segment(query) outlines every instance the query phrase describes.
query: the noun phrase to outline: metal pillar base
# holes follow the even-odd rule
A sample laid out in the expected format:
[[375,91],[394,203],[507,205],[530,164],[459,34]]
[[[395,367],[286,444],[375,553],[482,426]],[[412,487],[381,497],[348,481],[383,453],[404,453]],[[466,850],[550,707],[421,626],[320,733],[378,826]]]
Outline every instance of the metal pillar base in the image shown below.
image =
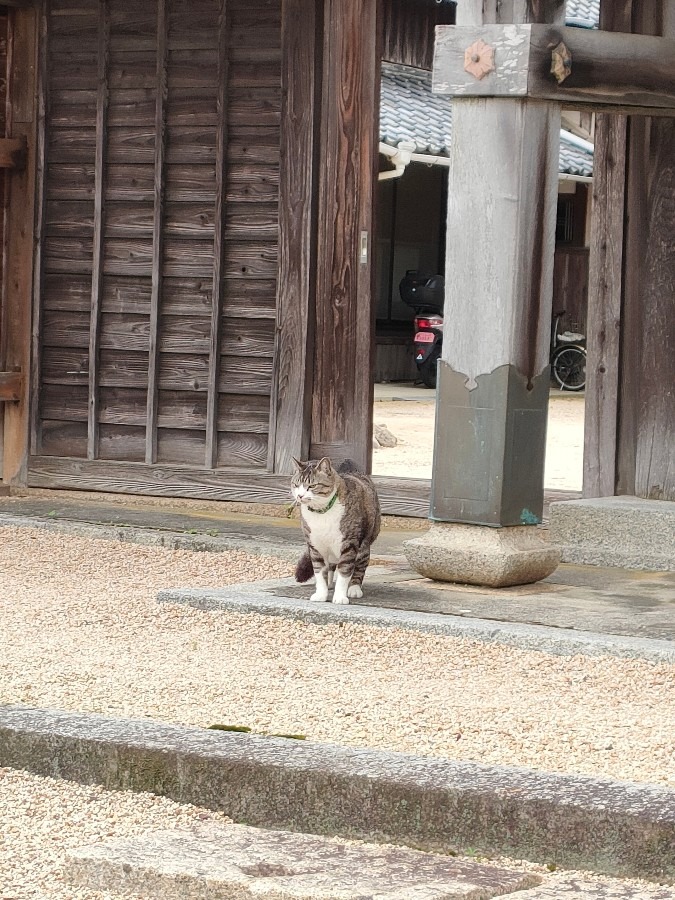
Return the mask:
[[498,587],[527,584],[542,580],[556,569],[560,561],[560,549],[544,540],[540,532],[529,525],[503,528],[487,528],[480,526],[443,523],[433,523],[429,531],[419,538],[404,542],[403,549],[410,565],[422,575],[435,580]]
[[548,367],[530,382],[512,365],[504,365],[487,374],[479,375],[474,386],[469,388],[466,375],[455,371],[447,362],[440,360],[438,368],[438,385],[431,510],[430,518],[435,521],[500,526],[535,525],[540,523],[542,514],[545,447],[550,376]]

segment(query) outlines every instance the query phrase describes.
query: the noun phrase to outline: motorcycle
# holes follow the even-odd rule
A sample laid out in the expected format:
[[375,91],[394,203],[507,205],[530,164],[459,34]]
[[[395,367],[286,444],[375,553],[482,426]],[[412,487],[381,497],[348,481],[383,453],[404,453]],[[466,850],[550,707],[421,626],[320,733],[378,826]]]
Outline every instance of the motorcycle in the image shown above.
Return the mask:
[[413,340],[416,364],[422,381],[426,387],[436,388],[437,362],[441,354],[443,331],[443,311],[445,292],[444,276],[438,275],[429,275],[416,270],[407,270],[399,286],[399,291],[402,301],[415,309],[414,327],[415,331]]

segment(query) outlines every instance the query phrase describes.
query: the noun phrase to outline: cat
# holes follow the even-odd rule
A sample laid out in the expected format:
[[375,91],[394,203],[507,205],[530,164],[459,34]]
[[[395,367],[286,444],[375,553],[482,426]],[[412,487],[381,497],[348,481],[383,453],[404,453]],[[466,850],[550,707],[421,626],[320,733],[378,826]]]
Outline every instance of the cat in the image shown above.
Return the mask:
[[310,599],[316,601],[329,601],[328,592],[335,578],[335,584],[332,603],[347,605],[350,599],[358,599],[363,596],[362,583],[370,558],[371,547],[379,533],[381,521],[380,505],[376,490],[370,478],[359,472],[352,460],[346,460],[336,470],[327,456],[317,461],[302,462],[294,459],[297,471],[292,477],[291,486],[294,499],[300,507],[303,531],[308,548],[296,567],[296,581],[303,582],[315,575],[316,589]]

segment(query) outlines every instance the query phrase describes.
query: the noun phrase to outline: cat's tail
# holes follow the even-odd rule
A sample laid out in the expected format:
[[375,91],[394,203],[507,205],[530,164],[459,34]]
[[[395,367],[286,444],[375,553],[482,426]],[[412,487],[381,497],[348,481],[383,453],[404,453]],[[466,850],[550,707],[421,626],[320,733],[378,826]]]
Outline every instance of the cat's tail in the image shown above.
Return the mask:
[[305,552],[298,561],[295,572],[295,578],[297,582],[304,583],[310,580],[314,575],[314,569],[308,552]]

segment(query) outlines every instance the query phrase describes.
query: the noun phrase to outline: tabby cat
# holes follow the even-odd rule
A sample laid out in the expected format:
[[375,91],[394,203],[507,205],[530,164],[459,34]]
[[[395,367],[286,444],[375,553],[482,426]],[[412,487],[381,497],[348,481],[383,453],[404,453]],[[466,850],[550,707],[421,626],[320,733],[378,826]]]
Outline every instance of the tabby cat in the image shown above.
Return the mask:
[[374,486],[369,477],[359,472],[351,460],[344,461],[336,470],[327,456],[317,461],[302,462],[294,460],[297,470],[291,482],[293,496],[300,507],[303,531],[308,550],[301,558],[296,569],[296,580],[303,582],[315,575],[316,589],[310,599],[317,601],[328,601],[328,592],[335,577],[335,584],[332,602],[338,604],[348,604],[350,600],[363,597],[362,583],[370,558],[371,546],[379,534],[381,518],[379,500]]

